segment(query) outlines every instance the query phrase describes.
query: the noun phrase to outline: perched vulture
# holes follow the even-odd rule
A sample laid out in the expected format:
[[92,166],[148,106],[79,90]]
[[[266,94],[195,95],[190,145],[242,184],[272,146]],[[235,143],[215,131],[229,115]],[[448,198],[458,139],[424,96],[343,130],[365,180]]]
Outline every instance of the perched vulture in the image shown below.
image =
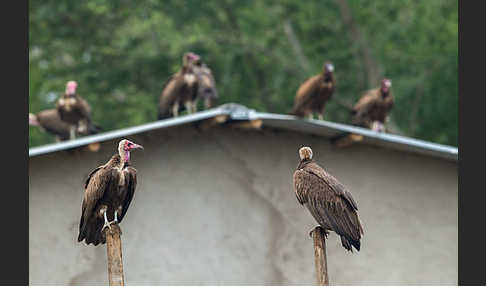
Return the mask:
[[60,119],[57,109],[49,109],[47,110],[43,110],[36,114],[29,113],[29,125],[34,126],[38,126],[41,130],[51,134],[55,136],[57,141],[64,141],[69,139],[70,135],[70,125]]
[[93,134],[98,132],[102,129],[91,122],[91,107],[85,100],[76,93],[77,83],[74,81],[69,81],[66,85],[65,93],[60,97],[56,104],[60,119],[69,124],[70,128],[69,132],[70,134],[70,139],[75,139],[76,133],[85,134]]
[[319,224],[325,231],[327,237],[327,231],[333,231],[341,236],[342,247],[352,252],[352,246],[359,251],[360,249],[360,240],[363,233],[363,229],[357,211],[357,205],[352,196],[341,183],[312,160],[312,150],[308,147],[303,147],[299,149],[300,161],[293,176],[294,190],[299,203],[306,206],[309,211]]
[[112,156],[110,160],[105,164],[94,169],[88,176],[85,182],[85,192],[82,207],[82,212],[79,227],[78,243],[85,240],[86,245],[92,243],[96,245],[107,242],[103,231],[105,227],[111,228],[111,224],[116,223],[120,223],[126,214],[135,192],[136,184],[136,170],[130,165],[130,152],[135,149],[143,149],[143,147],[128,140],[124,139],[119,142],[118,153]]
[[171,76],[165,84],[159,99],[159,106],[158,119],[164,119],[172,116],[177,117],[180,110],[186,109],[189,113],[196,112],[196,100],[198,92],[198,81],[194,69],[196,62],[199,62],[200,57],[193,53],[189,52],[184,54],[183,59],[183,66],[177,73]]
[[391,80],[384,78],[381,83],[381,87],[370,90],[365,93],[355,105],[352,110],[352,124],[363,127],[372,129],[376,131],[384,131],[384,124],[387,116],[394,104],[394,99],[391,93]]
[[211,71],[207,65],[203,63],[198,63],[194,69],[197,76],[198,82],[198,92],[197,99],[201,99],[204,103],[204,107],[207,109],[213,107],[218,97],[217,93],[215,80],[213,75]]
[[307,117],[312,120],[314,112],[318,114],[318,118],[322,120],[326,103],[332,96],[335,90],[334,67],[330,62],[325,62],[321,73],[310,78],[300,85],[295,97],[293,110],[289,113],[301,117]]

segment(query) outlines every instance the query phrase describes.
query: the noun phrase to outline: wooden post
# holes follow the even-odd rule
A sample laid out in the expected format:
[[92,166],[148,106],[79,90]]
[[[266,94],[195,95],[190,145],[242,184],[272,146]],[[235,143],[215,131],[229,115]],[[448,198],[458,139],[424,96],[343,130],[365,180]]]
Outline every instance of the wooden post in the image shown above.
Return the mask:
[[326,250],[325,235],[324,230],[318,225],[311,233],[314,241],[314,245],[315,263],[317,278],[317,286],[327,286],[329,285],[328,281],[327,264]]
[[111,225],[111,229],[107,227],[105,229],[107,252],[108,268],[109,286],[124,286],[123,264],[122,259],[122,251],[120,233],[121,235],[121,230],[118,224]]

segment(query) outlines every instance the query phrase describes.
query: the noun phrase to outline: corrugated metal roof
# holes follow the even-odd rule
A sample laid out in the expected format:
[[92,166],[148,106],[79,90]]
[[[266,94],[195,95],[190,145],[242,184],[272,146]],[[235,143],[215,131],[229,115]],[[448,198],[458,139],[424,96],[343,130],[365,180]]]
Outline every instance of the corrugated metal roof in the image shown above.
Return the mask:
[[458,159],[458,149],[454,147],[425,141],[392,134],[382,133],[375,132],[371,130],[334,122],[318,120],[310,120],[300,119],[294,116],[287,115],[257,112],[242,105],[231,103],[211,109],[188,115],[148,123],[136,126],[79,138],[71,141],[67,141],[35,147],[29,149],[29,157],[50,153],[82,146],[97,142],[105,141],[157,129],[175,126],[182,125],[207,119],[220,115],[228,115],[233,120],[254,120],[258,119],[262,120],[264,126],[290,130],[329,137],[333,137],[348,132],[362,135],[364,138],[363,142],[369,144],[442,158],[457,161]]

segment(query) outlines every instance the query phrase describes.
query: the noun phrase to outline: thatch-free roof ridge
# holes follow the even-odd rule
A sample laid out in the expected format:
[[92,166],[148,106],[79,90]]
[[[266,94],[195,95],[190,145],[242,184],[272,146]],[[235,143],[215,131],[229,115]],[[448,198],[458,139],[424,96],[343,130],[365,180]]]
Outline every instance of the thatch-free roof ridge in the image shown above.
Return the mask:
[[29,149],[29,157],[70,149],[90,144],[128,136],[158,129],[172,127],[200,121],[222,115],[227,115],[232,120],[238,120],[242,121],[251,120],[262,120],[263,126],[291,130],[299,132],[331,137],[347,132],[362,135],[364,138],[363,143],[366,143],[398,150],[416,153],[457,161],[458,159],[458,149],[452,146],[444,145],[398,135],[383,133],[379,133],[371,130],[339,123],[332,122],[321,120],[304,120],[291,115],[275,114],[271,113],[259,112],[239,104],[229,103],[214,108],[187,115],[147,123],[139,125],[106,132],[89,136],[81,137],[77,139],[35,147]]

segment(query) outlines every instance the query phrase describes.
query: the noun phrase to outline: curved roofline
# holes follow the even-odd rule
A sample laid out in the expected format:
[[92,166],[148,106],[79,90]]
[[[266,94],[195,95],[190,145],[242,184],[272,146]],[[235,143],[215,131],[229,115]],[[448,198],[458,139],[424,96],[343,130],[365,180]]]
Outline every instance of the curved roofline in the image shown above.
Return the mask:
[[371,130],[339,123],[332,122],[321,120],[313,120],[301,119],[291,115],[276,114],[261,112],[257,112],[242,105],[233,103],[229,103],[207,110],[174,118],[165,119],[130,127],[106,132],[94,135],[82,137],[74,140],[61,142],[35,147],[29,149],[29,157],[61,151],[87,145],[92,143],[105,141],[158,129],[182,125],[200,121],[222,115],[228,115],[231,120],[262,120],[263,126],[271,127],[324,136],[331,137],[347,132],[362,135],[364,139],[363,143],[385,147],[402,151],[406,151],[456,161],[458,160],[458,148],[393,134],[376,132]]

